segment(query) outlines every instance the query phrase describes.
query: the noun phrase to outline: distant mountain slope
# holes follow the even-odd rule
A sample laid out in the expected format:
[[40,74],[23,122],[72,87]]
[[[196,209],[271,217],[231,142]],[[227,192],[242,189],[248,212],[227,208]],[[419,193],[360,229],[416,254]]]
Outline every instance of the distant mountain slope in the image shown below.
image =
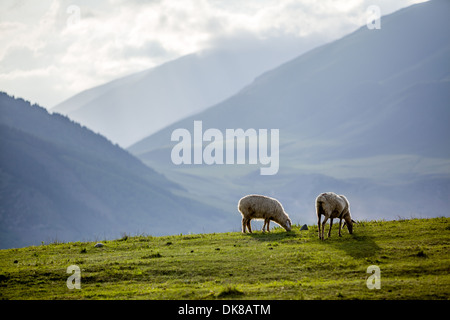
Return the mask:
[[[170,135],[174,128],[191,128],[194,120],[203,120],[205,128],[280,128],[287,135],[295,135],[297,140],[322,137],[354,137],[357,130],[365,131],[371,129],[373,117],[388,116],[388,112],[395,112],[393,104],[401,103],[417,90],[426,90],[435,103],[431,106],[411,99],[409,107],[410,115],[401,120],[413,125],[419,123],[421,114],[415,114],[421,109],[438,108],[444,117],[435,116],[436,125],[447,128],[448,93],[447,86],[450,79],[450,33],[444,31],[450,29],[450,22],[447,18],[450,8],[449,1],[435,0],[406,8],[382,18],[382,29],[370,30],[364,27],[341,39],[315,49],[257,78],[251,85],[227,100],[170,126],[127,148],[135,154],[141,154],[170,143]],[[378,127],[381,131],[395,129],[383,127],[382,121]],[[370,140],[377,139],[376,135],[369,135]],[[445,132],[448,136],[450,129]]]
[[146,166],[127,152],[102,137],[58,114],[49,114],[45,109],[21,99],[15,99],[4,93],[0,94],[0,248],[39,244],[43,241],[73,241],[98,238],[119,237],[121,233],[135,233],[160,234],[200,231],[214,227],[208,218],[213,213],[219,221],[222,213],[206,205],[177,196],[173,192],[181,192],[180,187]]
[[[377,218],[384,214],[383,205],[393,206],[391,211],[403,216],[448,214],[450,202],[450,107],[450,21],[450,1],[433,0],[403,9],[381,18],[381,30],[370,30],[365,26],[343,38],[310,51],[260,76],[250,85],[232,97],[204,111],[175,123],[128,148],[132,153],[185,186],[191,185],[197,194],[207,193],[219,203],[223,199],[230,200],[243,193],[263,192],[280,198],[298,219],[314,219],[313,201],[316,193],[326,191],[345,192],[354,203],[360,217]],[[171,162],[170,153],[175,142],[171,142],[171,134],[175,128],[186,128],[192,132],[194,119],[203,121],[203,129],[216,128],[224,132],[228,128],[275,128],[280,130],[280,169],[278,175],[265,177],[259,175],[259,165],[245,167],[219,165],[201,169],[197,166],[176,166]],[[204,188],[191,184],[195,175],[199,181],[215,181]]]
[[266,47],[259,51],[258,48],[243,50],[212,50],[199,54],[191,54],[150,69],[105,84],[82,92],[53,107],[52,111],[67,115],[72,119],[107,137],[125,147],[157,131],[174,122],[204,109],[223,100],[233,94],[252,81],[256,76],[269,69],[274,67],[292,57],[290,53],[281,51],[278,47]]

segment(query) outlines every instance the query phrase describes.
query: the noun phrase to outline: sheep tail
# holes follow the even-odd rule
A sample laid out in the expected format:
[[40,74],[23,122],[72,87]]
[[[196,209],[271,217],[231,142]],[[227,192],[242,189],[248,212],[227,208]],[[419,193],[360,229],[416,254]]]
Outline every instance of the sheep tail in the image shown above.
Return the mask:
[[323,207],[324,202],[320,200],[319,199],[316,203],[316,212],[318,217],[322,215],[325,215],[325,211]]

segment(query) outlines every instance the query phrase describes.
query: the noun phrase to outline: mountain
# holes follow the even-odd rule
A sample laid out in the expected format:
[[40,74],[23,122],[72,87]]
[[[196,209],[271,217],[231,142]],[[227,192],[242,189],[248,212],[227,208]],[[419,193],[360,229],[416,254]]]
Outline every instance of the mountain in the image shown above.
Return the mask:
[[82,92],[55,106],[51,110],[68,116],[72,119],[105,136],[112,141],[126,147],[180,119],[200,111],[227,98],[249,83],[262,72],[278,65],[294,56],[293,52],[298,52],[297,47],[309,46],[310,40],[293,45],[273,46],[257,44],[241,50],[229,49],[212,49],[199,53],[187,55],[153,68],[124,77]]
[[[122,234],[142,233],[156,235],[212,230],[225,214],[219,210],[180,196],[184,192],[182,188],[147,166],[126,151],[97,134],[59,114],[50,114],[40,106],[0,93],[0,248],[18,247],[52,241],[77,241],[118,237]],[[217,218],[213,221],[209,218],[212,213]]]
[[[256,78],[254,82],[233,96],[201,112],[177,122],[129,147],[130,152],[184,186],[189,186],[194,198],[206,195],[219,207],[228,207],[244,194],[259,192],[278,197],[296,221],[312,222],[315,218],[314,200],[318,193],[326,191],[345,193],[349,199],[357,219],[393,218],[385,215],[388,210],[402,217],[447,215],[450,202],[450,108],[450,27],[450,1],[433,0],[406,8],[381,18],[381,29],[370,30],[365,26],[338,40],[316,48]],[[171,133],[178,128],[184,128],[193,133],[194,121],[202,121],[203,132],[210,127],[224,133],[229,129],[279,129],[279,172],[273,176],[261,176],[259,170],[260,165],[175,165],[171,160],[171,150],[178,141],[171,141]]]

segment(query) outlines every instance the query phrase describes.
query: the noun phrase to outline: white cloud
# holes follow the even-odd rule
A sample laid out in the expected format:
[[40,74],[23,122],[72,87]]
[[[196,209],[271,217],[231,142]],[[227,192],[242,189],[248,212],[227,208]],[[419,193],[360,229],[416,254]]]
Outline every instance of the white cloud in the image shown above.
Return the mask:
[[[365,9],[372,4],[379,5],[383,15],[418,1],[414,0],[391,1],[345,0],[297,0],[277,1],[273,0],[225,1],[212,0],[154,1],[136,0],[132,1],[116,0],[91,1],[83,0],[63,0],[19,1],[3,0],[0,5],[0,89],[40,104],[49,107],[80,91],[116,78],[151,67],[185,54],[223,45],[231,46],[248,45],[253,42],[244,40],[254,37],[256,42],[262,39],[284,39],[273,42],[291,49],[296,46],[288,44],[287,40],[303,39],[303,43],[316,44],[338,38],[365,23]],[[76,10],[67,10],[71,5],[80,8],[78,19]]]

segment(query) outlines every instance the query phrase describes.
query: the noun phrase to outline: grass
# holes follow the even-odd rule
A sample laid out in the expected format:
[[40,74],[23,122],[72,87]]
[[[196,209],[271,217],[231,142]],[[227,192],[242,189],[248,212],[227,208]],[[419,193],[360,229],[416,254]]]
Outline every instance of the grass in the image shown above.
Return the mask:
[[[324,241],[318,239],[316,226],[309,226],[309,230],[301,231],[296,225],[291,233],[278,228],[268,234],[258,231],[252,234],[230,233],[182,235],[161,237],[141,236],[127,236],[117,240],[103,242],[105,247],[95,248],[95,242],[60,243],[16,249],[0,250],[0,299],[450,299],[450,218],[435,218],[392,221],[363,221],[357,224],[352,236],[345,229],[341,238],[337,237],[337,227],[333,228],[332,237]],[[70,275],[66,271],[69,265],[78,265],[81,270],[81,289],[67,289],[66,282]],[[371,265],[379,266],[381,273],[381,289],[368,290],[366,283],[369,276],[366,269]]]

